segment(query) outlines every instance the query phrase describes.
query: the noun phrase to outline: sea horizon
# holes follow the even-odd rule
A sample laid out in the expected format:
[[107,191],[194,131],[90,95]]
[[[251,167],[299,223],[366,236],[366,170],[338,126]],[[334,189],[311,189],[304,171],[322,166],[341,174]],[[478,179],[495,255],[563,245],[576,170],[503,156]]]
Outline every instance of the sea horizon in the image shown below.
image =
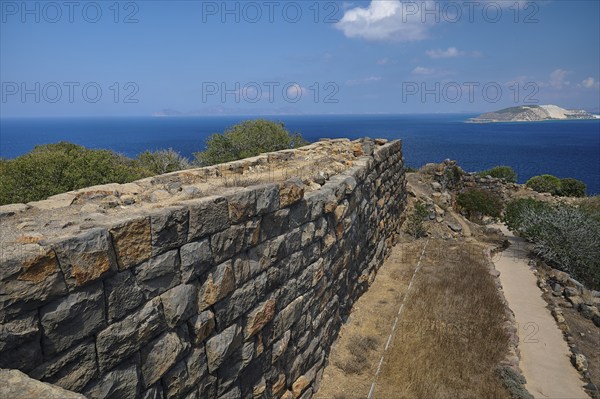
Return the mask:
[[[405,114],[337,114],[291,115],[135,116],[0,117],[0,157],[11,159],[29,152],[37,145],[66,141],[96,149],[109,149],[132,158],[145,151],[172,148],[188,158],[193,159],[193,153],[204,149],[204,141],[211,133],[220,133],[241,120],[264,118],[283,122],[291,132],[302,134],[308,141],[316,141],[322,138],[355,138],[366,137],[403,140],[405,163],[413,168],[432,162],[440,162],[445,159],[455,159],[466,171],[479,171],[499,165],[509,165],[517,171],[521,184],[534,175],[552,174],[562,178],[571,176],[587,183],[589,194],[600,194],[600,172],[597,167],[600,163],[600,120],[580,120],[500,123],[468,123],[468,118],[478,114],[470,113],[409,113]],[[572,140],[575,134],[579,140]]]

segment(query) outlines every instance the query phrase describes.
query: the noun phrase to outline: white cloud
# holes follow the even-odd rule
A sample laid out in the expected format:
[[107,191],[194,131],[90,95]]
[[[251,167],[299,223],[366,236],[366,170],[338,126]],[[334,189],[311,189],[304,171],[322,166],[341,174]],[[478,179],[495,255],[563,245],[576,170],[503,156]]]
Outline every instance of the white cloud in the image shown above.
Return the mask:
[[436,73],[436,70],[432,68],[429,68],[418,66],[417,67],[413,69],[412,73],[418,75],[432,75]]
[[386,57],[378,60],[377,61],[377,65],[383,66],[386,65],[393,65],[397,63],[397,62]]
[[463,56],[467,53],[463,51],[459,51],[456,47],[450,47],[446,50],[438,49],[434,50],[430,50],[426,51],[426,53],[429,57],[433,59],[444,58],[453,58]]
[[297,100],[303,97],[303,95],[307,94],[308,90],[300,85],[295,83],[287,87],[286,91],[287,97],[288,98],[293,100]]
[[350,80],[345,83],[350,86],[364,84],[381,81],[382,79],[381,77],[377,76],[371,76],[362,79]]
[[429,0],[423,1],[421,5],[415,7],[414,2],[397,0],[372,0],[368,8],[355,7],[346,11],[341,19],[335,26],[344,32],[347,37],[371,40],[413,41],[425,39],[431,23],[421,21],[421,11],[426,4],[434,4]]
[[565,70],[559,69],[557,69],[552,72],[551,71],[549,85],[554,88],[560,89],[564,86],[566,86],[570,85],[570,82],[566,81],[566,77],[569,72]]
[[595,88],[600,88],[600,82],[596,82],[594,78],[592,77],[588,77],[588,78],[582,81],[580,85],[581,86],[588,89]]

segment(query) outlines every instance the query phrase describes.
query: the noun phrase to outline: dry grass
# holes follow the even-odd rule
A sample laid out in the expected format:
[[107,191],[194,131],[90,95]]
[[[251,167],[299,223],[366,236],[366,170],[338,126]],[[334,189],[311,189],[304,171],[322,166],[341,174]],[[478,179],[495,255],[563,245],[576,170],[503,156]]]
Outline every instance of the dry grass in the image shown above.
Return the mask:
[[[458,246],[439,240],[431,242],[412,290],[407,299],[403,316],[392,346],[386,357],[383,370],[377,385],[375,398],[421,398],[426,399],[463,398],[508,398],[507,394],[495,369],[506,354],[508,344],[506,335],[502,327],[505,309],[497,294],[494,283],[486,268],[484,256],[479,246],[463,242]],[[428,257],[427,253],[438,254]]]

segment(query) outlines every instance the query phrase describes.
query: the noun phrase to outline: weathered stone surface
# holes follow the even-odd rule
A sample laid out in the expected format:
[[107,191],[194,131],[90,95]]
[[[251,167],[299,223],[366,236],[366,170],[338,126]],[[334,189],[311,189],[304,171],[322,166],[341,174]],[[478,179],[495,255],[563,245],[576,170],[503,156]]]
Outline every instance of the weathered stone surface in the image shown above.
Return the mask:
[[197,200],[188,202],[189,206],[189,228],[188,241],[193,241],[206,236],[226,229],[230,225],[228,205],[226,199],[222,197],[208,197]]
[[229,356],[241,345],[243,339],[242,332],[242,328],[237,324],[235,324],[230,326],[217,335],[213,337],[206,342],[206,353],[208,361],[208,368],[210,373],[214,373],[214,371],[218,369],[225,359]]
[[287,349],[291,337],[291,333],[288,329],[283,335],[280,339],[273,344],[272,357],[272,363],[275,363],[283,354]]
[[223,231],[215,234],[211,236],[210,243],[213,255],[216,263],[220,263],[232,257],[244,249],[245,234],[246,230],[244,225],[234,225]]
[[192,334],[194,338],[194,344],[198,345],[202,342],[214,331],[215,325],[215,321],[214,314],[209,310],[202,312],[189,320],[190,328]]
[[199,290],[198,295],[198,307],[201,311],[206,309],[221,299],[226,297],[229,293],[233,291],[235,287],[235,279],[231,260],[219,265],[207,276],[206,280]]
[[43,248],[34,244],[22,246],[19,251],[1,253],[0,282],[0,321],[4,321],[10,318],[34,309],[48,301],[63,295],[68,291],[54,252],[49,248]]
[[21,370],[28,371],[41,362],[42,358],[42,352],[40,342],[41,332],[39,328],[38,322],[37,312],[35,311],[24,315],[10,322],[0,323],[0,368],[17,368]]
[[92,399],[130,398],[135,398],[140,387],[139,372],[137,365],[132,364],[118,367],[111,371],[107,374],[102,376],[97,382],[92,383],[85,389],[84,393],[87,398]]
[[87,399],[83,395],[69,391],[59,387],[38,381],[29,377],[25,374],[17,370],[10,370],[0,369],[0,397],[10,399],[30,399],[34,398],[55,399]]
[[196,313],[197,305],[196,296],[197,298],[197,290],[194,285],[186,284],[181,284],[167,291],[160,296],[163,307],[165,318],[167,323],[170,327],[174,327],[179,324],[179,323],[188,319]]
[[278,313],[273,322],[273,337],[276,338],[280,337],[286,330],[290,329],[294,322],[298,320],[301,314],[302,309],[302,305],[304,297],[300,296],[293,301],[287,306]]
[[286,379],[285,374],[281,373],[283,374],[279,374],[277,379],[273,384],[271,389],[272,397],[279,397],[280,394],[285,390],[286,386]]
[[292,178],[280,184],[280,207],[284,208],[289,206],[299,201],[303,198],[304,194],[304,185],[299,178]]
[[150,221],[149,217],[139,217],[124,221],[111,228],[110,232],[115,250],[119,269],[123,270],[141,263],[149,259],[152,255],[152,242]]
[[273,299],[269,299],[258,306],[248,315],[244,332],[245,338],[247,339],[253,336],[261,330],[267,323],[273,319],[276,309],[276,301]]
[[91,335],[105,326],[104,301],[104,295],[101,282],[73,293],[62,299],[57,300],[41,308],[40,313],[41,324],[43,328],[43,347],[45,355],[50,355],[65,350],[77,342]]
[[51,359],[35,368],[30,374],[31,377],[63,387],[63,388],[75,391],[81,391],[89,381],[96,377],[98,373],[94,344],[92,341],[88,341],[72,348],[55,358]]
[[208,372],[206,355],[203,348],[196,348],[187,356],[171,369],[163,378],[163,382],[168,398],[177,397],[182,397],[186,393],[196,389],[201,380],[206,377]]
[[145,391],[142,393],[141,398],[144,399],[164,399],[162,386],[159,383],[149,388]]
[[117,270],[117,265],[114,252],[108,231],[103,229],[92,229],[78,236],[70,238],[54,244],[54,248],[56,252],[60,266],[64,274],[66,282],[70,290],[74,289],[92,282],[104,276]]
[[256,190],[247,188],[249,189],[240,189],[231,194],[227,197],[229,209],[229,217],[232,223],[238,223],[251,217],[257,215],[257,207]]
[[162,307],[159,297],[147,303],[143,308],[119,322],[109,326],[98,334],[96,342],[100,366],[101,370],[107,370],[124,360],[135,352],[146,343],[166,329],[166,322],[162,311]]
[[261,239],[262,241],[270,239],[283,234],[288,230],[290,221],[290,208],[285,208],[280,210],[264,215],[261,222]]
[[187,283],[198,277],[207,271],[213,263],[213,258],[209,239],[207,238],[200,241],[192,242],[181,247],[180,251],[182,280]]
[[130,270],[126,270],[118,273],[114,276],[105,280],[104,285],[107,298],[108,308],[108,322],[111,323],[124,317],[143,303],[145,298],[142,290]]
[[153,255],[157,255],[174,248],[182,246],[186,243],[188,234],[188,225],[189,221],[188,214],[188,209],[180,207],[172,207],[155,211],[151,216],[151,231]]
[[241,397],[241,392],[238,386],[234,387],[234,388],[220,396],[219,397],[218,399],[240,399]]
[[153,298],[180,283],[180,274],[179,272],[180,262],[178,250],[173,250],[154,257],[138,266],[134,270],[135,276],[147,299]]
[[256,207],[257,215],[261,215],[273,212],[279,209],[279,185],[274,183],[261,186],[255,187],[256,195]]
[[218,302],[215,306],[217,325],[230,325],[230,323],[253,308],[266,293],[267,285],[267,277],[265,272],[254,279],[248,282],[241,288],[237,290],[226,300]]
[[299,398],[306,388],[309,386],[310,382],[305,376],[301,376],[293,383],[292,388],[293,399]]
[[182,353],[186,350],[189,345],[182,343],[178,335],[173,332],[164,334],[152,342],[146,347],[141,350],[141,369],[145,388],[152,385],[162,377],[177,361]]

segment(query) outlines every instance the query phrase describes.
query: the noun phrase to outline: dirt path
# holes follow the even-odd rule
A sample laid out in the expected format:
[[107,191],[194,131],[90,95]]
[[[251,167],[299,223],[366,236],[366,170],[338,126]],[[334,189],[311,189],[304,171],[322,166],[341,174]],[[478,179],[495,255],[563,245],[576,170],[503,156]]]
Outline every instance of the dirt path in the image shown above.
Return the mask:
[[528,264],[528,253],[526,241],[513,235],[504,225],[497,225],[512,244],[499,258],[493,260],[496,267],[501,274],[500,278],[506,298],[518,324],[519,345],[521,356],[520,366],[527,381],[526,388],[536,399],[543,398],[569,399],[590,398],[582,388],[583,384],[577,372],[570,363],[570,354],[568,345],[546,305],[537,286],[537,279]]

